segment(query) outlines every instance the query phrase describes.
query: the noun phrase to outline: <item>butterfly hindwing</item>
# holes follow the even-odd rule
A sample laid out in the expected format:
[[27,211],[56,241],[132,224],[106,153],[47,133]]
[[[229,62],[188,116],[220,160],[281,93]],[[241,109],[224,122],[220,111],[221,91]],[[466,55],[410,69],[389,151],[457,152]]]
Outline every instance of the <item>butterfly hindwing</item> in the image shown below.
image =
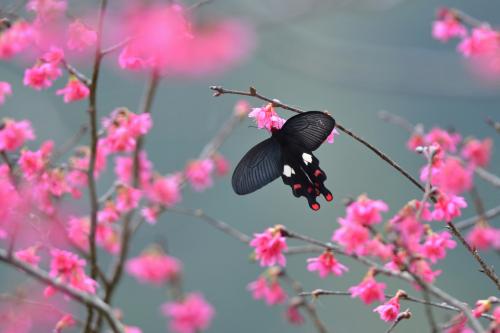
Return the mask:
[[287,120],[280,131],[280,136],[293,143],[301,146],[310,151],[316,150],[327,138],[335,126],[335,120],[326,113],[318,111],[311,111],[299,114]]
[[279,177],[281,174],[282,159],[281,154],[281,147],[275,138],[272,137],[254,146],[242,159],[236,167],[232,177],[232,186],[235,192],[240,195],[248,194],[257,190]]

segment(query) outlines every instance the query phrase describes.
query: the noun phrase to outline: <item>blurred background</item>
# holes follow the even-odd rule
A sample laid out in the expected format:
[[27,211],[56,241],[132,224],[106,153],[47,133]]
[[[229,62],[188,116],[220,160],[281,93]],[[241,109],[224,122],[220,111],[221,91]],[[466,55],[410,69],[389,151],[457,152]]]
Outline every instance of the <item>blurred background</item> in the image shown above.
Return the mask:
[[[199,17],[232,16],[244,19],[256,28],[256,49],[246,62],[222,75],[193,79],[163,79],[153,106],[154,127],[145,144],[156,170],[164,174],[182,169],[189,160],[195,158],[233,111],[236,96],[212,97],[209,85],[218,85],[242,91],[253,85],[263,94],[306,109],[328,109],[339,123],[359,134],[393,158],[416,177],[423,162],[423,158],[408,151],[404,145],[409,135],[401,129],[380,120],[376,113],[383,110],[405,117],[414,123],[421,123],[428,129],[434,126],[455,129],[464,136],[493,137],[497,148],[500,143],[493,129],[484,122],[486,118],[500,119],[500,85],[482,80],[472,73],[466,62],[455,50],[455,42],[443,44],[431,38],[431,25],[438,6],[452,6],[494,25],[500,22],[500,4],[485,0],[465,1],[342,0],[338,1],[316,0],[216,0],[197,9]],[[229,176],[217,179],[214,187],[201,194],[186,188],[180,207],[202,209],[209,215],[224,221],[248,234],[262,231],[268,226],[282,224],[295,231],[328,241],[344,212],[342,197],[355,197],[362,193],[388,203],[392,210],[384,217],[389,218],[409,200],[420,198],[421,194],[404,178],[363,146],[343,134],[337,137],[334,144],[321,147],[316,154],[328,176],[327,185],[336,197],[333,204],[324,204],[318,213],[311,212],[304,200],[295,199],[279,180],[250,195],[241,197],[233,193]],[[136,256],[149,244],[159,241],[167,243],[170,254],[184,261],[184,290],[201,291],[214,306],[217,313],[209,332],[315,332],[309,320],[303,327],[292,327],[282,318],[283,306],[268,307],[262,301],[254,301],[246,288],[263,270],[249,259],[251,249],[194,218],[165,213],[155,227],[144,225],[135,238],[129,255]],[[64,105],[61,98],[51,93],[35,91],[22,85],[22,76],[26,63],[0,62],[0,80],[12,83],[14,94],[0,110],[2,117],[32,120],[39,141],[51,138],[62,144],[86,121],[86,102]],[[127,324],[139,326],[145,333],[166,331],[166,323],[158,307],[167,300],[167,293],[156,287],[141,285],[126,275],[114,303],[124,311]],[[437,285],[471,304],[478,299],[493,295],[496,291],[462,247],[458,246],[439,267],[444,271],[437,281]],[[384,332],[388,326],[358,300],[342,297],[321,297],[316,303],[321,318],[333,332]],[[140,102],[146,77],[117,69],[115,56],[106,59],[98,96],[98,109],[102,117],[118,106],[126,106],[135,112]],[[302,282],[305,290],[324,289],[345,290],[362,279],[367,269],[345,259],[341,260],[351,269],[345,276],[323,280],[306,270],[307,255],[289,257],[287,269],[292,277]],[[251,146],[267,137],[267,133],[249,126],[254,124],[246,119],[221,148],[221,152],[235,165]],[[408,304],[414,316],[399,327],[398,331],[419,332],[428,330],[422,305]],[[487,209],[499,205],[498,190],[478,179],[477,186]],[[2,265],[0,269],[1,293],[19,283],[20,275]],[[98,1],[69,1],[75,14],[84,7],[96,6]],[[496,150],[490,165],[490,171],[500,175],[500,155]],[[101,193],[106,190],[112,180],[111,171],[98,184]],[[489,262],[498,266],[499,258],[494,252],[483,255]],[[403,285],[391,281],[387,291],[393,293]],[[435,310],[438,319],[449,318],[450,313]],[[78,66],[89,75],[90,69],[83,60]],[[463,217],[476,215],[472,207],[466,210]],[[262,104],[256,100],[248,100],[254,108]],[[79,209],[85,213],[86,204],[84,199]],[[278,109],[282,117],[291,116]]]

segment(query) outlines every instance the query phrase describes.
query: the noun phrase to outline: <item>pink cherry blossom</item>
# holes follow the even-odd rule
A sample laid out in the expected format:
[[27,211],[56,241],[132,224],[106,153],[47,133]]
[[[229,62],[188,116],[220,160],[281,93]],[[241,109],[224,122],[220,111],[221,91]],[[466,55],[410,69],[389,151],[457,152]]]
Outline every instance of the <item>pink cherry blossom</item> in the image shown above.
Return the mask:
[[458,159],[452,158],[446,158],[443,162],[437,173],[432,176],[433,185],[437,186],[442,191],[448,194],[457,195],[469,190],[473,184],[473,170],[465,167]]
[[145,207],[141,210],[141,214],[145,220],[147,222],[152,225],[156,224],[160,211],[161,208],[156,206],[148,206],[150,207]]
[[412,151],[415,151],[417,147],[421,147],[426,145],[426,142],[424,138],[423,131],[414,131],[406,144],[407,148]]
[[464,25],[456,18],[454,14],[447,10],[441,13],[440,17],[433,23],[432,36],[436,39],[442,42],[446,42],[452,38],[463,38],[467,36],[467,31]]
[[470,139],[472,140],[467,140],[461,152],[462,157],[469,161],[472,165],[481,167],[485,167],[489,164],[493,143],[492,139],[486,139],[482,141],[475,139]]
[[230,168],[230,164],[228,160],[223,156],[220,154],[215,154],[212,159],[214,164],[216,174],[219,176],[224,176],[229,172]]
[[299,307],[295,305],[291,305],[286,308],[285,313],[285,317],[288,322],[293,325],[298,326],[303,325],[305,320],[299,310]]
[[378,312],[380,316],[381,319],[387,322],[391,322],[396,320],[400,310],[399,296],[397,295],[393,297],[385,303],[377,307],[372,311],[374,312]]
[[452,249],[456,247],[456,241],[452,240],[452,236],[447,232],[442,232],[440,233],[430,233],[427,237],[424,244],[422,246],[422,253],[424,257],[428,259],[433,263],[445,258],[447,249]]
[[173,257],[169,256],[158,250],[153,249],[144,253],[137,257],[129,259],[126,264],[126,269],[128,273],[142,283],[149,283],[157,285],[162,285],[174,278],[181,272],[181,265],[180,261]]
[[10,151],[14,151],[24,145],[26,141],[35,139],[35,135],[30,122],[27,120],[17,121],[9,119],[5,119],[3,128],[0,131],[0,150]]
[[265,296],[265,300],[267,305],[272,305],[281,304],[285,302],[287,297],[287,295],[276,278],[275,280],[270,282],[266,291]]
[[326,140],[328,143],[333,144],[335,138],[333,138],[337,135],[341,135],[340,134],[335,127],[330,134],[328,136]]
[[42,63],[44,64],[35,65],[34,67],[26,69],[24,76],[23,82],[25,86],[29,86],[36,90],[40,90],[45,89],[52,86],[53,81],[62,75],[61,69],[55,65],[51,63]]
[[237,101],[234,107],[234,114],[237,116],[242,118],[247,116],[249,114],[250,110],[250,105],[248,101],[244,100],[241,100]]
[[500,306],[496,306],[495,310],[493,312],[493,316],[496,324],[499,325],[500,325]]
[[[115,160],[115,166],[114,171],[119,181],[124,184],[131,184],[133,167],[134,162],[132,157],[124,156],[118,156]],[[140,170],[139,175],[141,187],[146,187],[149,181],[152,176],[152,171],[153,167],[151,161],[148,159],[146,151],[141,151],[139,155],[139,168]]]
[[117,190],[116,203],[116,209],[122,213],[126,213],[133,209],[137,207],[142,197],[142,191],[126,185],[120,185]]
[[60,333],[66,328],[73,327],[76,325],[76,321],[75,320],[71,314],[66,314],[57,322],[55,327],[54,329],[54,333]]
[[26,9],[29,11],[33,11],[37,14],[37,18],[43,20],[47,21],[65,12],[67,8],[67,2],[64,0],[30,0],[26,5]]
[[98,213],[98,221],[102,223],[112,223],[117,221],[120,217],[120,213],[117,208],[116,204],[113,201],[109,200],[105,202],[104,206]]
[[68,36],[67,45],[70,50],[74,50],[81,51],[92,45],[96,43],[97,37],[97,33],[79,20],[77,19],[70,24],[68,28]]
[[139,327],[133,326],[125,326],[125,333],[142,333],[142,331]]
[[452,152],[452,153],[456,151],[457,145],[461,141],[461,136],[456,133],[451,133],[447,131],[440,128],[434,128],[426,134],[424,138],[426,145],[438,144],[440,148],[447,152]]
[[342,226],[335,231],[332,237],[332,240],[337,242],[344,247],[345,251],[350,254],[355,253],[360,254],[364,251],[364,247],[369,239],[370,237],[369,230],[365,227],[359,224],[343,218],[339,218],[338,220],[341,225]]
[[260,266],[272,266],[277,264],[284,267],[286,264],[286,259],[283,253],[287,248],[286,238],[282,236],[280,227],[268,228],[265,232],[253,234],[255,235],[249,245],[255,248],[255,258],[260,261]]
[[62,89],[57,90],[55,94],[64,96],[64,103],[68,103],[84,99],[88,96],[90,91],[88,87],[83,83],[79,80],[75,78],[69,80],[66,86]]
[[22,150],[21,155],[18,162],[23,174],[26,179],[31,180],[41,175],[42,172],[45,168],[47,162],[46,157],[41,150],[35,151],[35,152],[27,150]]
[[447,222],[451,221],[457,217],[461,216],[461,209],[467,207],[467,203],[463,197],[453,195],[449,196],[442,193],[441,192],[434,206],[434,210],[432,212],[432,216],[434,220]]
[[202,191],[211,186],[213,182],[211,176],[214,169],[214,162],[210,159],[200,160],[192,161],[186,166],[185,173],[187,179],[195,191]]
[[350,204],[347,208],[347,214],[346,219],[359,224],[364,225],[371,225],[379,223],[382,221],[382,217],[379,213],[388,211],[388,205],[384,202],[380,200],[373,200],[369,199],[366,195],[360,195],[358,199]]
[[488,225],[482,224],[477,224],[469,233],[467,236],[467,240],[472,247],[482,250],[485,250],[490,248],[495,249],[500,249],[500,229],[492,227]]
[[[96,293],[97,282],[86,276],[84,269],[85,263],[84,259],[80,259],[76,254],[66,251],[53,248],[51,251],[50,276],[59,279],[63,282],[69,283],[73,287],[79,290],[90,293]],[[52,294],[50,286],[48,291],[46,287],[46,295]]]
[[52,46],[51,46],[48,51],[43,54],[40,59],[46,63],[50,63],[55,66],[59,65],[64,59],[64,50],[58,47]]
[[134,46],[128,45],[123,48],[119,55],[118,61],[119,65],[122,69],[134,70],[138,70],[143,69],[146,65],[146,61],[140,56],[140,52],[134,49]]
[[0,34],[0,59],[6,59],[11,58],[24,50],[28,47],[31,46],[35,39],[37,34],[32,24],[27,22],[23,20],[18,20],[14,22],[10,28]]
[[336,260],[336,259],[331,251],[326,251],[317,258],[311,258],[307,259],[308,264],[307,269],[312,272],[313,271],[318,271],[319,276],[322,278],[326,278],[330,274],[334,275],[339,276],[348,271],[348,268]]
[[275,112],[274,108],[271,103],[270,103],[260,108],[254,108],[247,116],[251,118],[254,118],[257,123],[258,128],[265,128],[270,131],[274,128],[275,129],[279,129],[282,127],[286,120],[282,118]]
[[430,264],[425,260],[421,259],[419,260],[413,260],[410,265],[410,271],[414,274],[418,275],[422,280],[428,283],[433,283],[436,277],[440,275],[443,272],[440,270],[432,271]]
[[498,50],[498,33],[492,29],[488,26],[481,26],[483,27],[473,28],[472,33],[469,37],[465,37],[457,47],[458,51],[464,55],[462,56],[468,57],[487,54]]
[[181,201],[181,178],[179,174],[174,174],[163,177],[159,177],[153,180],[152,184],[147,190],[147,194],[150,199],[154,202],[158,203],[166,207],[171,207],[175,205]]
[[378,282],[373,278],[372,274],[369,273],[358,285],[350,287],[349,290],[352,298],[359,297],[364,303],[368,305],[375,301],[379,301],[382,302],[385,298],[384,291],[386,287],[385,283]]
[[40,263],[41,257],[37,255],[37,252],[39,248],[39,246],[35,245],[36,246],[31,246],[25,249],[16,251],[15,253],[15,257],[19,260],[31,265],[36,266]]
[[268,286],[266,278],[262,276],[261,275],[258,279],[248,284],[247,288],[252,294],[253,298],[257,300],[261,299],[265,299],[268,290]]
[[112,152],[130,152],[134,150],[136,142],[139,137],[148,133],[152,126],[152,121],[150,113],[136,114],[124,108],[118,108],[112,112],[110,117],[103,120],[103,126],[106,130],[107,134],[102,143]]
[[209,327],[215,312],[214,308],[207,302],[201,294],[197,293],[189,293],[183,300],[174,302],[168,302],[162,305],[162,311],[164,315],[170,318],[169,329],[174,333],[193,333],[205,330]]
[[7,96],[12,94],[12,90],[11,86],[8,82],[0,81],[0,105],[4,104],[6,97]]
[[381,241],[379,237],[375,237],[367,242],[364,247],[361,255],[378,257],[382,260],[385,261],[389,260],[392,256],[394,248],[394,244],[386,244]]

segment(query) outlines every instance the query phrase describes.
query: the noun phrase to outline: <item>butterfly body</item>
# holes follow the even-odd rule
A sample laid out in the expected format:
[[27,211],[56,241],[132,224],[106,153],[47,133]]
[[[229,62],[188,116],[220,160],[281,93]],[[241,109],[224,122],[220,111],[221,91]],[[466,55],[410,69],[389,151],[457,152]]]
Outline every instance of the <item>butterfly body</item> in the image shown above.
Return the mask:
[[324,142],[335,126],[335,120],[325,113],[317,111],[311,111],[300,114],[289,119],[281,129],[272,129],[272,136],[253,147],[242,159],[233,173],[232,182],[233,189],[237,194],[244,195],[255,191],[281,176],[284,183],[292,188],[293,195],[297,197],[305,196],[311,209],[318,210],[320,206],[316,199],[321,193],[328,202],[334,198],[331,193],[325,186],[326,174],[319,166],[319,161],[312,153]]

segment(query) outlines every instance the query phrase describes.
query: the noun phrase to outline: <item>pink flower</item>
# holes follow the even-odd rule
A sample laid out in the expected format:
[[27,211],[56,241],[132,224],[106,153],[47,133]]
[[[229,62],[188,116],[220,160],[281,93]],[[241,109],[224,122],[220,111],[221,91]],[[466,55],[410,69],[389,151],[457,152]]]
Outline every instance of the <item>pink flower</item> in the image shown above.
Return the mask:
[[418,275],[422,280],[428,283],[433,283],[436,277],[440,275],[443,272],[440,270],[432,271],[432,270],[428,262],[422,259],[418,260],[413,260],[410,265],[410,271],[414,274]]
[[142,331],[139,327],[131,326],[125,326],[125,333],[142,333]]
[[26,69],[25,72],[23,82],[25,86],[29,86],[37,90],[41,90],[50,87],[55,79],[56,79],[62,75],[61,69],[51,63],[44,63],[40,65],[35,65],[34,67]]
[[345,251],[350,254],[354,253],[359,254],[363,253],[364,248],[370,237],[369,230],[365,227],[361,225],[344,218],[339,218],[338,220],[341,225],[342,226],[335,231],[332,237],[332,240],[337,242],[344,247]]
[[447,131],[440,128],[433,128],[430,132],[425,135],[424,139],[427,145],[438,144],[441,149],[448,152],[455,152],[457,144],[461,141],[461,135],[454,133],[450,133]]
[[90,91],[88,87],[83,83],[79,80],[75,78],[69,80],[65,88],[57,90],[56,93],[58,95],[64,95],[64,103],[68,103],[84,99],[88,96]]
[[185,171],[186,177],[193,189],[200,192],[213,185],[211,175],[214,168],[214,164],[212,160],[208,159],[203,160],[198,160],[190,162],[186,167]]
[[449,328],[444,332],[446,333],[474,333],[473,329],[472,331],[468,326],[466,326],[468,320],[466,316],[461,313],[457,316],[455,316],[451,321],[455,324]]
[[478,318],[482,316],[484,314],[491,310],[492,306],[492,302],[488,299],[483,299],[485,300],[478,300],[476,303],[475,307],[472,312],[474,316],[474,317]]
[[274,279],[276,280],[270,282],[266,291],[265,298],[267,306],[268,305],[272,305],[281,304],[285,302],[286,298],[287,297],[285,292],[279,283],[277,279]]
[[367,242],[363,249],[362,254],[359,255],[370,256],[378,257],[384,261],[389,260],[392,256],[394,247],[393,244],[386,244],[381,241],[379,237],[375,237]]
[[483,224],[479,223],[470,231],[467,237],[469,244],[473,247],[481,250],[485,250],[489,248],[496,249],[500,249],[500,229],[495,228],[488,225]]
[[303,325],[304,323],[304,318],[300,312],[298,306],[294,305],[289,305],[285,311],[285,317],[288,322],[293,325],[298,326]]
[[4,121],[4,125],[0,132],[0,150],[10,151],[14,151],[24,145],[27,140],[34,140],[35,136],[31,124],[28,120],[23,120],[17,122],[13,120],[8,119]]
[[456,242],[451,239],[453,237],[447,232],[435,233],[431,232],[427,237],[425,242],[422,246],[422,253],[425,258],[430,260],[433,263],[437,262],[437,260],[444,259],[446,255],[446,249],[452,249],[456,247]]
[[31,0],[26,4],[26,9],[30,11],[34,11],[37,15],[37,19],[49,20],[57,16],[66,11],[67,5],[66,0]]
[[113,201],[109,200],[105,202],[104,206],[98,213],[98,221],[102,223],[112,223],[117,221],[120,217],[120,213],[117,208],[115,203]]
[[406,294],[402,291],[398,291],[398,293],[393,297],[385,303],[377,307],[372,311],[374,312],[378,312],[380,316],[381,319],[387,322],[391,322],[396,320],[400,310],[399,298],[402,297],[399,295]]
[[447,11],[447,13],[443,13],[442,17],[433,23],[432,36],[436,39],[442,42],[447,42],[449,39],[458,37],[463,38],[467,36],[467,31],[465,27],[457,19],[453,13]]
[[229,172],[230,168],[230,164],[228,160],[223,156],[220,154],[215,154],[212,159],[215,167],[215,171],[218,176],[223,176],[227,174]]
[[164,315],[170,318],[169,329],[175,333],[193,333],[207,329],[209,327],[215,312],[214,308],[210,304],[206,302],[202,295],[197,293],[190,293],[181,301],[173,302],[169,302],[162,305],[162,311]]
[[256,280],[248,284],[247,289],[252,292],[252,294],[253,298],[257,300],[260,299],[264,299],[266,295],[268,289],[267,282],[266,278],[261,276]]
[[437,202],[434,206],[434,210],[432,214],[433,219],[439,221],[451,221],[457,217],[461,216],[461,208],[467,207],[467,204],[464,198],[459,196],[450,196],[440,193]]
[[346,219],[359,224],[364,225],[371,225],[376,224],[382,221],[381,212],[385,212],[389,209],[386,203],[380,200],[373,200],[369,199],[366,195],[360,195],[357,200],[350,204],[347,208],[347,214]]
[[499,325],[500,325],[500,306],[497,306],[494,311],[493,314],[494,319],[496,324]]
[[21,52],[33,44],[37,34],[32,24],[20,19],[14,22],[10,28],[0,34],[0,59],[7,59],[12,57]]
[[76,321],[75,320],[71,314],[66,314],[57,322],[54,331],[54,333],[61,333],[63,329],[75,326],[76,325]]
[[12,90],[11,86],[8,82],[0,81],[0,105],[4,104],[6,96],[10,95],[12,94]]
[[423,135],[424,134],[419,131],[415,131],[410,137],[406,145],[409,150],[414,151],[415,151],[416,148],[419,147],[425,146],[426,143]]
[[[79,258],[76,254],[67,251],[56,249],[51,249],[50,277],[61,279],[60,280],[69,284],[73,287],[84,292],[95,293],[96,289],[97,283],[86,275],[84,270],[85,262],[84,260]],[[46,295],[52,294],[52,291],[46,289]],[[51,289],[53,288],[47,287]]]
[[36,245],[27,248],[23,250],[20,250],[15,252],[15,257],[19,260],[31,265],[36,266],[40,263],[41,257],[37,255],[37,252],[39,248],[40,247]]
[[175,205],[181,201],[181,179],[179,174],[175,174],[173,175],[169,175],[165,177],[159,177],[155,179],[150,187],[148,188],[147,193],[149,197],[152,201],[160,204],[166,207],[171,207]]
[[311,258],[307,259],[308,264],[307,269],[312,272],[313,271],[318,271],[319,276],[322,278],[326,278],[330,274],[339,276],[348,271],[347,267],[337,261],[331,251],[326,251],[317,258]]
[[137,207],[142,197],[142,191],[126,185],[121,185],[117,190],[116,204],[116,208],[119,212],[124,213],[128,212],[133,209]]
[[334,128],[327,138],[326,142],[333,144],[334,142],[334,138],[336,135],[340,135],[340,133],[336,130],[338,129]]
[[159,213],[161,208],[156,206],[151,206],[153,207],[145,207],[141,210],[141,214],[145,220],[147,222],[152,225],[156,224]]
[[283,253],[287,248],[286,238],[281,235],[281,230],[279,226],[267,229],[265,232],[258,234],[254,234],[254,237],[250,243],[251,246],[255,248],[255,255],[257,260],[260,260],[260,266],[272,266],[276,264],[284,267],[286,264],[286,259]]
[[265,128],[270,131],[274,128],[279,129],[282,127],[286,120],[282,118],[280,118],[278,114],[274,111],[274,108],[271,103],[270,103],[265,106],[260,108],[255,108],[247,115],[251,118],[254,118],[257,123],[258,128]]
[[150,113],[136,114],[124,108],[118,108],[112,112],[110,117],[103,120],[103,126],[106,130],[107,134],[103,142],[108,149],[112,152],[132,152],[135,148],[136,142],[139,137],[148,133],[152,126],[152,121]]
[[471,36],[464,38],[461,43],[457,46],[457,50],[461,53],[466,57],[481,55],[487,54],[496,51],[498,48],[498,33],[490,28],[489,26],[484,26],[477,28],[473,28]]
[[473,184],[473,172],[471,168],[466,169],[459,160],[452,158],[446,158],[443,162],[437,173],[432,177],[433,185],[437,186],[442,191],[448,194],[458,195],[466,191],[470,190]]
[[[134,163],[133,158],[125,156],[118,156],[115,160],[115,166],[114,170],[117,177],[120,182],[124,184],[131,184],[132,176],[133,165]],[[152,164],[150,160],[149,160],[145,151],[141,151],[139,155],[139,164],[140,170],[139,175],[141,187],[146,187],[150,178],[152,177]]]
[[137,257],[129,259],[126,264],[126,269],[128,273],[142,283],[151,283],[159,286],[178,276],[181,270],[181,265],[180,261],[173,257],[167,255],[157,249],[153,249],[146,252]]
[[45,62],[53,64],[55,66],[59,65],[64,59],[64,52],[62,48],[52,46],[50,49],[41,56],[41,60]]
[[349,290],[352,298],[359,297],[364,303],[368,305],[375,301],[379,301],[382,302],[385,298],[384,291],[386,287],[385,283],[379,283],[372,277],[373,273],[369,272],[360,284],[350,287]]
[[146,61],[139,56],[140,52],[134,50],[132,46],[128,45],[123,48],[119,55],[118,61],[121,68],[131,70],[138,70],[143,69],[146,65]]
[[79,20],[77,19],[70,24],[68,28],[68,38],[67,45],[70,50],[74,50],[81,51],[88,47],[93,45],[97,39],[97,32],[89,28]]
[[491,157],[491,153],[493,142],[491,139],[486,139],[482,141],[475,139],[467,140],[462,150],[461,155],[472,164],[475,166],[484,167],[488,165]]

